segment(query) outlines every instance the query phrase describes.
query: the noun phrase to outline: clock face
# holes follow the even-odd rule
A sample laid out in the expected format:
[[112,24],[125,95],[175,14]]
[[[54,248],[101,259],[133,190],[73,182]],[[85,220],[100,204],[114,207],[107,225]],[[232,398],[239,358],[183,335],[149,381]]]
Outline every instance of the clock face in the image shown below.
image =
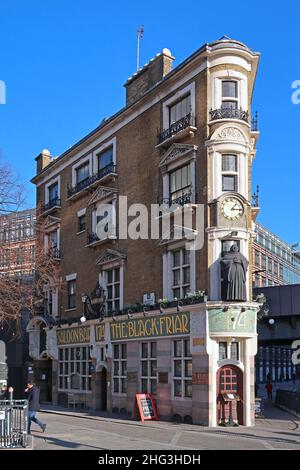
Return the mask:
[[225,218],[232,220],[235,220],[239,218],[243,215],[243,211],[244,212],[242,203],[237,199],[233,198],[227,198],[222,202],[221,207],[221,211]]

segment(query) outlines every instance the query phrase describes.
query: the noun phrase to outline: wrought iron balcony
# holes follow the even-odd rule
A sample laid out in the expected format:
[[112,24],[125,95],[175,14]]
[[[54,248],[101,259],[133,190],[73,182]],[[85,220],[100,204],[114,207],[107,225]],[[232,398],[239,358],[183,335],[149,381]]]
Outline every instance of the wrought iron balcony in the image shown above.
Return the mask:
[[72,186],[68,185],[67,190],[68,198],[69,198],[82,191],[88,188],[104,178],[105,177],[111,174],[116,174],[116,165],[112,163],[111,163],[106,166],[93,175],[81,181],[74,186]]
[[97,234],[93,232],[88,232],[87,237],[87,245],[93,244],[94,243],[100,241],[100,240]]
[[46,204],[43,204],[41,208],[42,213],[48,212],[52,210],[53,209],[60,208],[61,206],[61,199],[59,198],[55,198],[51,200]]
[[62,255],[61,251],[56,247],[52,247],[54,248],[50,248],[48,252],[49,256],[53,259],[57,260],[61,260],[62,259]]
[[210,119],[211,121],[223,119],[236,119],[241,120],[248,123],[249,119],[249,115],[248,111],[231,107],[229,108],[223,108],[212,110],[210,110]]
[[172,124],[169,128],[165,130],[158,135],[158,144],[160,144],[169,139],[180,132],[190,127],[195,127],[195,116],[191,113],[188,114],[176,122]]
[[168,197],[170,198],[163,198],[157,202],[160,204],[163,204],[169,206],[169,207],[174,206],[183,206],[187,204],[195,203],[196,201],[196,194],[191,190],[188,191],[188,192],[176,198]]

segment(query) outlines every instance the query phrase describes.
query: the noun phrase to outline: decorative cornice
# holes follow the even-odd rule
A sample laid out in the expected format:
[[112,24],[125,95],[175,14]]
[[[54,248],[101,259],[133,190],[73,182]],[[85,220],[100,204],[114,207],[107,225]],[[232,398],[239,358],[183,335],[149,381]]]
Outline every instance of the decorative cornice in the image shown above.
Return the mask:
[[96,265],[102,265],[113,262],[119,260],[124,260],[128,257],[125,254],[118,251],[117,250],[107,249],[103,254],[98,257],[96,261]]
[[245,142],[245,139],[241,131],[238,129],[234,127],[224,127],[217,135],[217,139],[220,140],[232,140],[241,142]]
[[108,187],[104,186],[99,186],[92,196],[89,200],[88,202],[88,206],[89,206],[106,198],[113,195],[118,192],[117,188]]
[[175,143],[171,145],[171,146],[163,155],[160,161],[159,166],[160,167],[164,166],[177,159],[187,155],[191,152],[195,152],[196,151],[198,147],[194,145],[188,144],[181,144]]

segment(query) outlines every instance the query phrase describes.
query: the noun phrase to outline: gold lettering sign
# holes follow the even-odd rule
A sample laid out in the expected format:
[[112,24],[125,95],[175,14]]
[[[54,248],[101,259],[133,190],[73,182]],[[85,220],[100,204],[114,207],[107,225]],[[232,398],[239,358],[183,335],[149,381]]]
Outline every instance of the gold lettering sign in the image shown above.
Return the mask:
[[60,345],[72,344],[83,343],[89,343],[90,341],[90,326],[85,326],[87,327],[69,328],[58,329],[56,333],[57,333],[57,344]]
[[103,322],[102,324],[96,325],[95,326],[95,338],[96,342],[101,342],[105,341],[105,325]]
[[162,315],[145,318],[139,318],[117,322],[110,322],[111,340],[114,341],[132,339],[157,337],[162,336],[172,336],[190,334],[190,315],[188,311],[176,314]]

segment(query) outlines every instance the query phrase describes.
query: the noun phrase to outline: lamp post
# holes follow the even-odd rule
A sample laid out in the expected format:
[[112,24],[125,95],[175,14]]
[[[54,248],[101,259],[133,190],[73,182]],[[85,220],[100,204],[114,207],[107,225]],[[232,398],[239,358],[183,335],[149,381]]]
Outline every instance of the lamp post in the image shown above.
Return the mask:
[[87,313],[93,318],[98,318],[103,319],[105,307],[105,299],[106,301],[105,293],[105,289],[97,283],[96,287],[92,292],[90,296],[86,293],[82,293],[81,297],[83,306],[83,313],[80,319],[80,322],[83,323],[87,320]]

